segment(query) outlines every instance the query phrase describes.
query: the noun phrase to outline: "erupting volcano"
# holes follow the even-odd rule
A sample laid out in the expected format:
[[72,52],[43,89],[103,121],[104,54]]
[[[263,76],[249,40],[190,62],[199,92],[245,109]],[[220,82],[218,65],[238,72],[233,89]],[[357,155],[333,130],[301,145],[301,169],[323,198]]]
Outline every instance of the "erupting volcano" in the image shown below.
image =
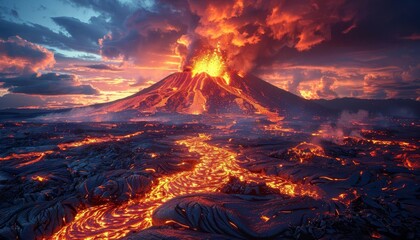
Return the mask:
[[274,121],[288,116],[293,117],[304,115],[326,113],[325,109],[317,104],[304,99],[274,86],[252,75],[241,76],[229,70],[222,54],[218,48],[203,53],[193,58],[192,67],[185,67],[184,72],[174,73],[157,83],[132,96],[114,102],[101,105],[95,109],[94,114],[123,112],[131,110],[142,113],[176,113],[197,115],[202,114],[228,114],[264,116]]
[[[419,164],[418,144],[409,132],[411,128],[419,128],[418,120],[414,120],[406,128],[406,121],[393,123],[393,132],[399,132],[399,138],[377,126],[378,118],[367,119],[367,113],[344,113],[336,120],[333,111],[276,87],[250,74],[240,75],[230,70],[220,48],[204,51],[192,58],[191,66],[181,72],[173,73],[159,82],[129,97],[117,101],[50,114],[36,119],[49,120],[54,119],[59,123],[0,125],[8,138],[15,138],[13,127],[19,127],[16,142],[21,142],[20,136],[30,136],[26,128],[46,128],[44,138],[34,141],[40,150],[33,151],[33,147],[22,144],[15,146],[10,140],[5,155],[0,157],[0,181],[6,189],[14,189],[5,194],[14,200],[1,205],[0,212],[6,217],[1,221],[0,236],[5,238],[94,239],[245,239],[314,238],[347,236],[392,237],[411,237],[418,233],[417,206],[414,191],[419,188],[416,181]],[[70,125],[59,122],[73,119],[80,120],[80,115],[90,120],[105,116],[117,123],[81,123]],[[166,113],[170,120],[153,122],[149,119]],[[19,189],[32,189],[28,195]],[[174,120],[181,115],[188,121]],[[20,188],[9,187],[20,181]],[[146,123],[134,119],[141,115]],[[334,123],[325,123],[326,116]]]
[[[40,1],[0,1],[0,110],[0,134],[0,239],[48,240],[85,239],[161,240],[330,239],[420,239],[420,127],[418,13],[414,0],[395,1],[307,0],[222,1],[158,0],[137,1],[123,0],[86,0]],[[380,13],[388,8],[392,10],[391,16]],[[65,16],[56,16],[66,8]],[[51,30],[42,24],[54,24]],[[32,19],[27,12],[37,13]]]

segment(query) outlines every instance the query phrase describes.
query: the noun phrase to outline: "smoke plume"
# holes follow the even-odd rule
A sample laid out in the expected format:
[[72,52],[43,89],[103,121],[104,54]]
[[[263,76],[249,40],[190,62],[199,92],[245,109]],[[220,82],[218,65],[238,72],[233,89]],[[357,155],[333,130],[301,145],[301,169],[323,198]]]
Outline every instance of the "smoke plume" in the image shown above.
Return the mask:
[[177,0],[179,1],[159,0],[149,9],[143,8],[138,10],[126,20],[124,29],[120,29],[112,32],[100,40],[101,50],[102,55],[109,58],[118,57],[131,58],[141,64],[147,59],[152,61],[163,55],[176,54],[181,60],[181,66],[189,65],[192,57],[204,48],[219,48],[225,55],[230,69],[240,72],[247,72],[257,67],[271,62],[278,57],[279,51],[285,47],[293,48],[299,51],[305,51],[321,43],[330,39],[332,25],[340,23],[347,23],[351,26],[354,19],[355,12],[349,1],[343,0],[307,0],[291,1],[287,0],[251,1],[236,0],[196,1]]

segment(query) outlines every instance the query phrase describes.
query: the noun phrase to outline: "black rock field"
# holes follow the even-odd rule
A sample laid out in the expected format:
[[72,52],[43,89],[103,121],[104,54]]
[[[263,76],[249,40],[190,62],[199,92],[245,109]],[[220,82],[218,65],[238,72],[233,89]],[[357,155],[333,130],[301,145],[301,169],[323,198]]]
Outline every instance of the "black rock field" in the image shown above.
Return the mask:
[[386,118],[357,119],[356,114],[349,113],[334,120],[293,120],[276,123],[254,118],[214,118],[194,120],[185,123],[166,121],[111,122],[91,123],[33,122],[6,121],[0,124],[0,239],[106,239],[348,239],[416,239],[420,237],[419,167],[420,156],[418,135],[420,123],[418,119]]

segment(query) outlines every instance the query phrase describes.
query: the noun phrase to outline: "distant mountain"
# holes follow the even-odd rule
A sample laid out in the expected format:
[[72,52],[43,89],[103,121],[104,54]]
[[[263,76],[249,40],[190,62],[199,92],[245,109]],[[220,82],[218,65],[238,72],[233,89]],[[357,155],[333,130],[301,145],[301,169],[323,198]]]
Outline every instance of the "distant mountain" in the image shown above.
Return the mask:
[[371,113],[376,114],[380,114],[386,116],[404,117],[413,118],[420,118],[420,101],[413,100],[407,99],[386,99],[382,100],[368,99],[346,98],[338,98],[340,99],[326,100],[321,99],[319,100],[312,100],[313,102],[330,109],[341,111],[345,110],[355,112],[359,110],[365,110]]

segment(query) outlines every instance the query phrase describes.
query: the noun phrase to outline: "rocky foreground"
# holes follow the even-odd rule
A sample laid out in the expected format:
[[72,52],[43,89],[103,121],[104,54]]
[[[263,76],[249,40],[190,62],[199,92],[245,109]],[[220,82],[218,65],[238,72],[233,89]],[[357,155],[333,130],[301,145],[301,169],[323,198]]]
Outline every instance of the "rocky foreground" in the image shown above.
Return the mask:
[[0,125],[0,239],[33,239],[45,237],[55,239],[81,239],[91,237],[120,239],[257,239],[341,239],[420,239],[419,165],[420,157],[418,133],[420,124],[418,120],[406,119],[388,119],[385,124],[383,120],[341,125],[337,123],[289,122],[282,125],[256,120],[246,122],[232,121],[227,124],[178,124],[151,122],[111,123],[5,123]]

